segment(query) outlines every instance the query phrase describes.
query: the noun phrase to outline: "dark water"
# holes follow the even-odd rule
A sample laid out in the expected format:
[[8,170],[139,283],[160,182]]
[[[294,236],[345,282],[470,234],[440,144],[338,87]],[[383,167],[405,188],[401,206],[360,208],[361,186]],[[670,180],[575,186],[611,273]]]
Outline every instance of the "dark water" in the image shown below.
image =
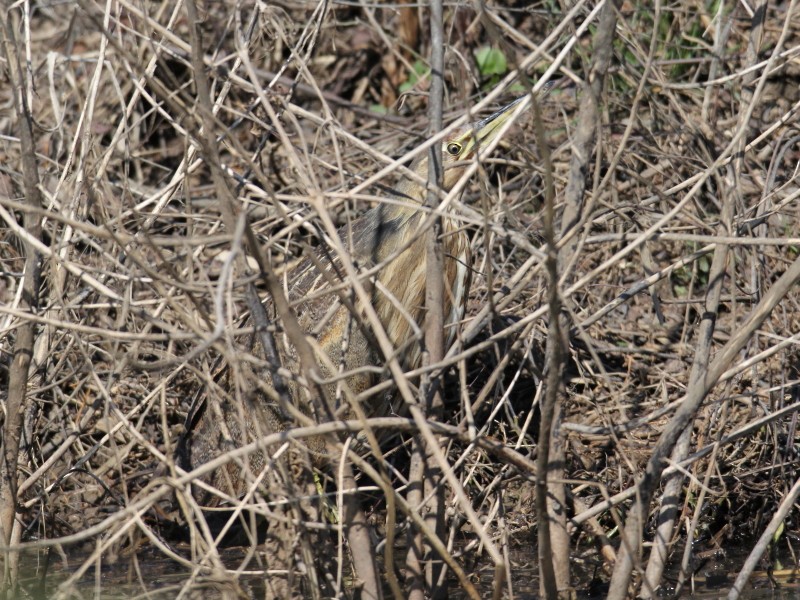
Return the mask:
[[[24,553],[20,561],[20,581],[19,590],[11,596],[11,600],[48,600],[52,598],[87,599],[125,599],[142,597],[157,600],[177,597],[189,581],[186,569],[152,549],[141,550],[134,559],[128,557],[114,559],[113,565],[108,562],[109,557],[105,557],[91,566],[86,572],[72,584],[67,584],[68,580],[91,556],[87,551],[71,552],[67,549],[62,553],[55,549]],[[197,593],[189,598],[210,598],[219,597],[219,593],[202,593],[208,586],[202,581],[195,586]]]
[[[135,557],[104,558],[68,587],[64,584],[90,556],[89,552],[52,549],[25,552],[21,559],[20,589],[9,600],[48,600],[52,598],[95,599],[149,598],[155,600],[174,598],[182,594],[189,599],[233,597],[263,598],[262,576],[242,575],[235,586],[205,577],[192,580],[186,566],[178,564],[150,546],[140,549]],[[716,557],[698,565],[693,580],[686,582],[679,598],[725,599],[749,548],[744,548],[739,552],[730,552],[724,557]],[[766,571],[757,571],[741,598],[749,600],[784,599],[800,599],[800,573],[785,568],[774,572],[771,579]],[[519,600],[538,599],[538,576],[535,551],[517,550],[512,553],[510,570],[515,598]],[[588,566],[588,561],[576,561],[573,568],[579,599],[605,598],[607,576],[598,566]],[[490,565],[479,565],[468,575],[486,598],[491,594],[495,574]],[[222,558],[230,568],[237,569],[246,555],[247,549],[225,550]],[[449,598],[464,598],[454,580]],[[667,579],[673,586],[677,580],[677,573],[669,573]],[[247,568],[251,573],[257,569],[255,562]],[[665,593],[664,597],[672,597],[672,593]],[[785,559],[783,567],[791,563]]]

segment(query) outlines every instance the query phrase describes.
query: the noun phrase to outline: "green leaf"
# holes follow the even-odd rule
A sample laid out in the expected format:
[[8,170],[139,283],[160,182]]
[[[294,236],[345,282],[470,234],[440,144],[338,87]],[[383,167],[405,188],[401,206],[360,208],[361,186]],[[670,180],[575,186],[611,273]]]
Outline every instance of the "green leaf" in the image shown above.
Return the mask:
[[416,60],[413,65],[414,72],[412,75],[412,77],[416,75],[417,80],[423,76],[427,76],[429,70],[426,63],[421,60]]
[[476,61],[479,71],[482,76],[498,75],[502,75],[506,73],[508,69],[507,60],[503,52],[497,49],[486,46],[478,50],[475,55]]
[[702,256],[698,261],[698,268],[701,273],[707,274],[710,270],[711,262],[708,256]]
[[388,114],[388,109],[384,106],[380,104],[372,104],[369,108],[370,111],[377,114],[384,115]]
[[781,522],[778,528],[773,535],[772,542],[774,544],[778,543],[785,529],[785,525],[784,522]]
[[416,60],[413,65],[413,71],[410,72],[407,80],[398,87],[398,90],[402,93],[406,92],[413,88],[420,80],[428,76],[429,70],[426,64],[420,60]]

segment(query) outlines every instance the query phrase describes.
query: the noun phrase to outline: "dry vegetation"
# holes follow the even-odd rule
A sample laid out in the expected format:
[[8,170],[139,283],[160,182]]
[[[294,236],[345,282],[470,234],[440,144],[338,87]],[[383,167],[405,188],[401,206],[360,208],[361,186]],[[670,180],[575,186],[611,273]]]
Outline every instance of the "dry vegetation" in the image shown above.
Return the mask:
[[[541,511],[534,510],[536,459],[542,457],[540,430],[551,430],[550,454],[565,502],[550,520],[558,588],[566,584],[557,567],[580,558],[587,567],[565,580],[582,592],[611,581],[610,596],[684,584],[698,563],[691,556],[740,544],[748,549],[782,523],[775,550],[792,550],[800,524],[795,510],[800,396],[800,296],[796,288],[800,247],[800,13],[795,2],[719,2],[642,5],[626,2],[606,13],[595,2],[445,5],[445,123],[467,112],[482,116],[546,79],[555,85],[482,162],[453,206],[471,237],[474,269],[467,314],[442,370],[447,400],[440,424],[427,426],[442,441],[451,477],[440,483],[447,517],[441,532],[451,584],[468,596],[523,595],[540,584],[520,577],[512,557],[522,548],[533,560]],[[300,525],[315,501],[295,497],[282,476],[238,503],[243,515],[268,515],[270,540],[250,546],[254,533],[228,514],[240,537],[223,541],[187,493],[194,475],[177,470],[172,457],[190,405],[213,387],[217,364],[258,360],[248,353],[247,285],[267,294],[251,256],[247,270],[236,260],[249,252],[246,233],[252,230],[277,270],[318,243],[322,211],[338,226],[373,205],[404,173],[402,165],[428,136],[428,4],[210,2],[198,6],[200,39],[194,39],[184,3],[77,2],[30,2],[4,10],[0,129],[0,372],[4,462],[0,512],[16,506],[15,528],[5,532],[5,547],[23,547],[22,574],[31,549],[56,548],[85,555],[68,561],[70,577],[47,593],[82,598],[95,570],[124,559],[133,590],[163,588],[135,560],[137,551],[175,567],[166,598],[195,591],[229,597],[264,596],[275,579],[306,596],[351,595],[358,580],[336,518]],[[389,414],[398,437],[379,459],[342,429],[331,438],[349,446],[387,595],[421,583],[404,572],[407,532],[420,531],[422,509],[406,506],[408,458],[417,423]],[[560,300],[567,351],[560,365],[551,321],[544,220],[549,185],[554,193]],[[191,53],[202,54],[214,117],[202,110]],[[668,564],[683,568],[667,577],[657,569],[653,542],[659,522]],[[25,120],[12,98],[17,77],[30,105],[31,145],[26,149]],[[337,470],[323,467],[318,474],[336,505]],[[16,432],[21,432],[16,495],[11,481]],[[540,406],[552,400],[558,409],[542,429]],[[6,552],[6,582],[13,582],[18,562]],[[221,199],[215,169],[235,200]],[[392,393],[391,379],[384,370],[380,393]],[[567,524],[567,547],[558,547],[558,530]],[[488,564],[494,575],[480,579],[476,565]],[[645,568],[652,569],[652,586],[641,585]],[[32,357],[27,377],[20,356]],[[407,379],[417,391],[419,372]]]

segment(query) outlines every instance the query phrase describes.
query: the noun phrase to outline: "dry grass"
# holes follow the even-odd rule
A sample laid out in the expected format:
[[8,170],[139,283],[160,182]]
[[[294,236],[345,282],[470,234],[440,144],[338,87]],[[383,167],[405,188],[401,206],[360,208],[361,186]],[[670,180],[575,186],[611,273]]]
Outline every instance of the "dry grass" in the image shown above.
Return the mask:
[[[175,471],[172,455],[190,403],[212,383],[217,361],[247,361],[244,289],[256,274],[235,268],[235,258],[247,249],[242,233],[230,230],[200,144],[200,126],[214,130],[228,187],[275,265],[287,263],[318,242],[322,210],[340,225],[381,198],[381,188],[404,176],[402,163],[426,138],[426,77],[418,76],[427,55],[426,11],[413,5],[208,3],[200,8],[204,57],[215,111],[214,120],[197,115],[187,12],[177,4],[77,4],[33,5],[28,23],[8,12],[26,72],[43,206],[32,208],[23,191],[21,153],[8,78],[3,74],[0,121],[0,398],[7,387],[20,322],[37,324],[25,407],[15,545],[81,544],[96,551],[59,593],[76,593],[75,581],[112,547],[147,540],[185,572],[189,586],[212,577],[223,597],[242,591],[242,571],[257,572],[270,563],[263,548],[227,563],[196,509],[169,500],[193,478]],[[785,2],[767,5],[763,28],[753,28],[744,3],[723,6],[680,3],[660,10],[622,4],[599,112],[596,153],[588,159],[576,249],[562,269],[564,309],[571,331],[561,429],[566,446],[573,551],[601,564],[611,555],[587,550],[614,529],[653,448],[688,392],[716,247],[728,245],[711,345],[711,359],[741,330],[751,312],[800,254],[800,10]],[[448,548],[463,569],[480,554],[476,527],[508,561],[510,548],[533,541],[532,480],[548,314],[541,242],[545,175],[554,177],[557,216],[565,199],[582,89],[592,57],[592,30],[572,37],[595,5],[585,5],[569,18],[556,4],[489,8],[479,16],[469,4],[445,7],[447,119],[495,107],[543,76],[557,83],[540,104],[541,116],[524,115],[454,201],[473,242],[474,270],[467,318],[447,359],[447,430],[440,430],[459,489],[447,485]],[[679,517],[705,549],[750,541],[760,533],[797,477],[796,422],[800,399],[800,295],[791,289],[744,344],[694,415]],[[42,279],[36,314],[22,309],[23,214],[41,219]],[[361,467],[371,519],[382,539],[387,496]],[[488,45],[501,49],[510,70],[493,79],[477,67],[474,52]],[[349,585],[346,553],[319,568],[328,590]],[[388,454],[397,472],[389,482],[402,500],[406,445]],[[534,141],[537,117],[545,128],[551,171]],[[191,534],[190,545],[180,545],[165,524],[174,521]],[[470,442],[477,434],[503,443],[508,453]],[[672,549],[673,565],[684,561],[685,529]],[[314,561],[313,549],[298,541],[292,552]],[[584,513],[618,493],[617,507]],[[464,519],[463,501],[471,502],[481,522]],[[298,575],[295,591],[313,588],[311,579]],[[398,509],[398,538],[411,521]],[[170,466],[170,476],[153,478],[159,464]],[[328,548],[342,548],[333,525]],[[796,515],[788,516],[786,530],[797,531]]]

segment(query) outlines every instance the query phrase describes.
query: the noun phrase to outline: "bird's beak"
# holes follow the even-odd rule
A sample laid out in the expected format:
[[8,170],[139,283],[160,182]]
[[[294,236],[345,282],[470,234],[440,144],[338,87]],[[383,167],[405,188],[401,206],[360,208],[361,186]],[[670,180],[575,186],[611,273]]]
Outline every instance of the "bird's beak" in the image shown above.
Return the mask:
[[471,146],[467,154],[470,156],[474,153],[475,147],[488,144],[493,140],[502,126],[514,113],[513,109],[524,100],[527,96],[522,96],[474,125],[469,135],[471,139],[467,142]]

